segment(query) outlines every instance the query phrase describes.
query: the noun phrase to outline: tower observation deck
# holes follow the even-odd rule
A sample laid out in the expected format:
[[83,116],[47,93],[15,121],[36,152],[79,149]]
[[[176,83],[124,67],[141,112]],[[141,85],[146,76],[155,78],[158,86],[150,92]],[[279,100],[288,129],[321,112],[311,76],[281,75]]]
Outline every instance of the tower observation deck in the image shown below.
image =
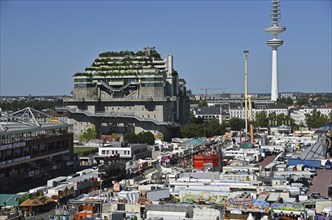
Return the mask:
[[272,35],[272,39],[267,41],[268,46],[272,47],[272,73],[271,94],[271,101],[276,101],[278,98],[278,92],[279,94],[278,87],[278,53],[277,51],[279,46],[283,45],[283,40],[279,39],[278,40],[278,35],[286,30],[286,28],[278,25],[279,19],[281,18],[280,9],[280,4],[279,0],[272,0],[272,7],[271,14],[272,26],[265,28],[265,32],[269,33]]

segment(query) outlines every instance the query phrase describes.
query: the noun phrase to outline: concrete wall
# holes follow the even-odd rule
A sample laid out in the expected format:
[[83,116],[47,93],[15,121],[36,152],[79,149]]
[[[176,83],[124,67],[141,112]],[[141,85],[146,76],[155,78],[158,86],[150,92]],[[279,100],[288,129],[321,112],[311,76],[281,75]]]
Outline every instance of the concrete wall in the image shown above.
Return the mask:
[[139,93],[141,97],[164,97],[165,95],[165,88],[163,87],[141,87]]
[[79,99],[84,98],[97,98],[97,88],[93,87],[94,88],[73,88],[73,98]]

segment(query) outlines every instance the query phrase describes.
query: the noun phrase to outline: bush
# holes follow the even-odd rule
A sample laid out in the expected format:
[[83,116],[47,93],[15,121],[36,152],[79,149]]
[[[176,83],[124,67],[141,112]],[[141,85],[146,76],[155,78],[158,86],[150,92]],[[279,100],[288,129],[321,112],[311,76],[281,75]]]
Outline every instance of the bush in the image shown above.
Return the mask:
[[75,147],[74,149],[74,153],[77,153],[80,157],[87,156],[91,154],[94,154],[98,152],[98,148],[96,147]]

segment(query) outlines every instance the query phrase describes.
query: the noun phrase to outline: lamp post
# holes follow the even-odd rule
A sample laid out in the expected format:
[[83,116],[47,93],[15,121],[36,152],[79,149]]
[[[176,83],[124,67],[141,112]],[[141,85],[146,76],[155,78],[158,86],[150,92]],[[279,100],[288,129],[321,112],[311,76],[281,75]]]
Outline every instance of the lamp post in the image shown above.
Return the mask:
[[244,107],[245,115],[245,134],[247,140],[248,124],[248,105],[247,107],[248,102],[247,98],[248,94],[248,60],[249,52],[250,51],[246,50],[242,52],[244,53],[243,54],[245,63],[244,76],[245,80],[244,85],[244,95],[245,109]]

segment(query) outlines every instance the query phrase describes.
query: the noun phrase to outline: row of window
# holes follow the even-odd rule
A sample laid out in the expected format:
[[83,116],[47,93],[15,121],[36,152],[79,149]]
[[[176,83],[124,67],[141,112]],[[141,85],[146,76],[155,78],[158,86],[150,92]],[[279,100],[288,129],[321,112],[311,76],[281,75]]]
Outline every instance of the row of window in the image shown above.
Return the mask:
[[[150,118],[150,115],[147,115],[147,118]],[[153,115],[153,118],[156,118],[156,115]],[[144,118],[144,115],[142,115],[142,118]],[[152,117],[151,116],[151,118],[152,118]]]
[[130,151],[128,150],[121,151],[113,150],[102,150],[101,154],[104,155],[115,155],[120,154],[120,156],[122,151],[123,153],[123,155],[130,155]]

